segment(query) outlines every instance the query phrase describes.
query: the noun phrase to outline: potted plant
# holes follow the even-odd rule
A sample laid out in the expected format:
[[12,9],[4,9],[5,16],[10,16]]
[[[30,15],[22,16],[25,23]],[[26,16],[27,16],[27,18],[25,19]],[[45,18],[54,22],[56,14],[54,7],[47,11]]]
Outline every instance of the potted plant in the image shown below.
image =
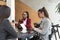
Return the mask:
[[57,12],[60,13],[60,3],[58,3],[57,8]]

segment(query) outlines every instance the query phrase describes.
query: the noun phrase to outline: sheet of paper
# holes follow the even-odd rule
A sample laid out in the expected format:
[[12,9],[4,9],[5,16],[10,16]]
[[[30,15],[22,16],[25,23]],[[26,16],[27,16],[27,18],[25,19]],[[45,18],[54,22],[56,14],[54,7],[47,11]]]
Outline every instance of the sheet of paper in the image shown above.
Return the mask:
[[20,24],[23,29],[21,32],[24,33],[28,32],[27,31],[27,29],[25,25],[24,24]]

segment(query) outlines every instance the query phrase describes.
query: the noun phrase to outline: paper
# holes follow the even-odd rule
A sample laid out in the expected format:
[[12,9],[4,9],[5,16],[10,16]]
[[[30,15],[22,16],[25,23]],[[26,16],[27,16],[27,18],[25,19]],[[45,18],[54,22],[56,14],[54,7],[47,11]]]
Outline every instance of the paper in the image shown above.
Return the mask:
[[24,24],[20,24],[23,29],[21,32],[24,33],[28,32],[27,31],[27,29],[25,25]]

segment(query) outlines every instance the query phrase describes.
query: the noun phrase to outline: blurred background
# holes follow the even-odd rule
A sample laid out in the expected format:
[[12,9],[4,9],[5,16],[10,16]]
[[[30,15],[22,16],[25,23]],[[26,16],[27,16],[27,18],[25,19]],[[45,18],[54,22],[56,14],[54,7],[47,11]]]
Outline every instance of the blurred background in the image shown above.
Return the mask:
[[[15,22],[18,22],[20,18],[21,19],[22,18],[22,14],[24,11],[28,11],[30,15],[30,17],[32,20],[33,23],[35,23],[38,22],[39,23],[40,22],[40,19],[38,18],[37,11],[39,9],[43,7],[46,7],[46,8],[49,14],[51,22],[55,25],[55,24],[59,24],[60,25],[60,13],[59,12],[57,12],[58,10],[57,10],[57,6],[60,3],[60,0],[0,0],[0,1],[5,1],[6,3],[0,2],[0,4],[4,5],[3,4],[9,6],[11,8],[11,14],[10,17],[8,18],[10,20],[11,23],[14,20]],[[52,40],[55,40],[55,38],[53,34]],[[58,39],[57,40],[60,40],[59,38],[58,35],[57,36]],[[60,28],[58,28],[59,29],[59,34],[60,34]],[[57,34],[57,33],[56,33]]]
[[[15,0],[15,21],[18,22],[20,18],[21,19],[22,18],[22,14],[24,11],[28,11],[30,15],[30,17],[33,23],[38,22],[39,24],[40,20],[41,19],[39,19],[37,14],[37,10],[43,7],[47,7],[46,8],[49,14],[51,22],[53,23],[53,25],[59,24],[60,26],[60,13],[56,11],[59,11],[57,10],[58,6],[57,6],[60,2],[60,0]],[[57,33],[56,32],[57,36],[57,40],[60,40]],[[52,40],[55,40],[55,38],[53,34]],[[59,32],[60,32],[60,28],[58,28]],[[60,33],[59,33],[59,34],[60,34]]]

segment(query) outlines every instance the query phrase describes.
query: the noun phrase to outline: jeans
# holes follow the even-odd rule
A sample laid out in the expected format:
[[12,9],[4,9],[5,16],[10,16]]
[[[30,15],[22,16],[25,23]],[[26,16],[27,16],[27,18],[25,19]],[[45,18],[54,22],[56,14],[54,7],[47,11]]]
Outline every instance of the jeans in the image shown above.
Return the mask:
[[33,38],[33,34],[29,33],[25,33],[27,34],[22,34],[23,38],[22,36],[22,40],[26,40],[26,38],[29,40],[32,38]]
[[32,37],[36,34],[32,31],[31,33],[23,33],[19,32],[17,33],[18,35],[18,40],[26,40],[27,37],[28,40],[32,38],[34,38]]

